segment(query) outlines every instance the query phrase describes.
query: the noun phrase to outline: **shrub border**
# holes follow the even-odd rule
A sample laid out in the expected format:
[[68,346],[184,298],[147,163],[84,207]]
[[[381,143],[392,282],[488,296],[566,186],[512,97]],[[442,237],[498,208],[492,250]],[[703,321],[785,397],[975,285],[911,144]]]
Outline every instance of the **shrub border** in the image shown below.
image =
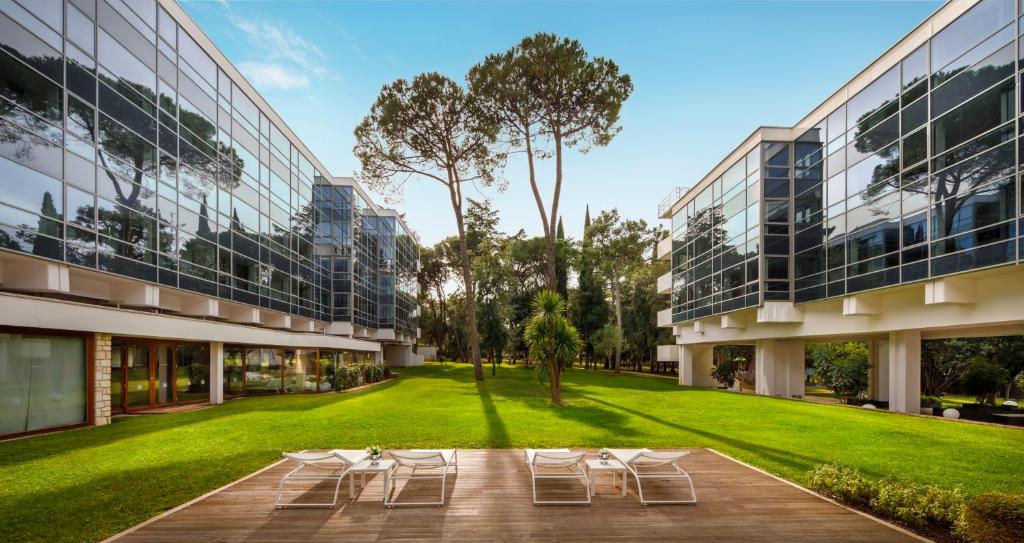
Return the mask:
[[783,478],[777,476],[759,468],[725,454],[712,448],[705,448],[709,451],[731,461],[778,481],[786,484],[807,493],[878,523],[922,542],[934,543],[934,540],[929,539],[913,531],[870,514],[866,512],[842,503],[822,494]]

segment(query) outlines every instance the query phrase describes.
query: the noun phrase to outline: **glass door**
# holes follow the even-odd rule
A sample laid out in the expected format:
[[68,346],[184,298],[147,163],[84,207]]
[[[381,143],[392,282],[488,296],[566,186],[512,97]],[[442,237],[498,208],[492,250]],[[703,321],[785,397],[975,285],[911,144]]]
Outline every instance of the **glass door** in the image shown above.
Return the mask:
[[154,378],[152,382],[154,389],[153,398],[154,404],[159,405],[169,404],[175,402],[175,350],[173,345],[163,344],[155,344],[156,357],[154,371]]
[[209,351],[207,345],[192,345],[185,344],[177,346],[176,355],[176,402],[187,402],[204,401],[209,399],[210,385],[210,364]]
[[124,369],[123,365],[124,351],[124,346],[121,342],[113,341],[111,351],[111,376],[110,380],[111,402],[111,409],[112,413],[116,413],[123,412],[125,404],[124,389]]
[[122,365],[124,373],[124,405],[128,408],[143,408],[151,405],[151,388],[152,374],[149,359],[149,345],[137,345],[127,344],[123,346]]

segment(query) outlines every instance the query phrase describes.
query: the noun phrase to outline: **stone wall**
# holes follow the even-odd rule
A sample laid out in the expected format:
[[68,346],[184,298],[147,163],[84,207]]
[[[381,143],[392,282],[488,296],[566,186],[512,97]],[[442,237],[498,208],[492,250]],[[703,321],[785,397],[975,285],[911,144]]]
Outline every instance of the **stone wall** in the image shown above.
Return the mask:
[[94,425],[103,425],[111,423],[111,334],[94,333],[94,370],[93,393]]

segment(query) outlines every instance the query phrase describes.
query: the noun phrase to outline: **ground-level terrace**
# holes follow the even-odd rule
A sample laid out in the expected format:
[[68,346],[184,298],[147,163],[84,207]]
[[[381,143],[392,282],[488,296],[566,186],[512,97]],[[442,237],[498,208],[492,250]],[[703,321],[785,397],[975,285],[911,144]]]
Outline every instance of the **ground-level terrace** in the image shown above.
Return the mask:
[[680,368],[679,384],[718,387],[711,375],[714,346],[728,344],[754,345],[755,393],[790,398],[804,396],[806,372],[804,351],[805,343],[859,341],[868,344],[870,363],[870,398],[877,406],[904,413],[918,413],[921,408],[921,346],[923,340],[964,337],[1024,335],[1024,266],[1014,265],[849,295],[844,297],[808,303],[768,302],[754,309],[729,313],[673,325],[667,312],[659,314],[659,325],[672,328],[676,341],[674,352],[661,348],[662,357],[678,359]]
[[254,325],[174,315],[146,309],[96,305],[67,299],[6,292],[0,294],[0,435],[5,437],[78,426],[108,424],[116,414],[144,412],[188,403],[220,404],[227,398],[265,394],[330,392],[338,387],[336,375],[340,367],[381,362],[405,366],[413,360],[412,345],[374,341],[332,334],[276,329]]
[[[335,508],[303,509],[274,509],[274,498],[280,478],[293,466],[282,462],[109,540],[120,542],[181,542],[201,540],[261,542],[296,541],[704,541],[777,541],[804,542],[840,539],[849,542],[913,542],[921,538],[825,500],[708,449],[696,449],[684,461],[694,480],[699,503],[691,506],[640,506],[632,484],[624,497],[612,484],[609,473],[596,476],[592,505],[538,507],[532,503],[530,479],[522,450],[476,450],[459,452],[459,473],[448,480],[445,507],[385,508],[382,503],[382,474],[374,477],[349,500],[343,491],[343,502]],[[396,486],[393,496],[403,501],[437,500],[438,481],[413,481]],[[545,499],[579,499],[579,482],[548,480],[539,485]],[[333,492],[334,482],[308,482],[296,501],[322,500]]]

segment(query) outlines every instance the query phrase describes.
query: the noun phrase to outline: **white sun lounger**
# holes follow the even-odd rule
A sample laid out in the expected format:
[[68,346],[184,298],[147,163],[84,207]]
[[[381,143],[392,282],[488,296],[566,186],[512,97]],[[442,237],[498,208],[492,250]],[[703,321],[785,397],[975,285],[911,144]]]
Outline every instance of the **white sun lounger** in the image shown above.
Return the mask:
[[[646,449],[610,449],[611,455],[621,462],[633,476],[636,481],[640,501],[642,505],[655,504],[695,504],[697,500],[692,478],[679,464],[680,460],[688,455],[688,452],[656,452]],[[681,500],[645,500],[642,480],[677,480],[686,480],[689,487],[689,497]]]
[[[560,449],[525,449],[526,462],[530,472],[533,494],[534,505],[589,505],[591,501],[591,490],[589,478],[583,466],[584,452],[573,452],[566,448]],[[585,500],[537,500],[537,483],[538,479],[573,479],[582,481],[585,489]]]
[[[446,490],[446,481],[449,471],[458,472],[458,458],[456,449],[439,450],[411,449],[412,450],[391,451],[390,456],[396,463],[395,469],[388,474],[385,482],[384,503],[386,507],[403,506],[444,506]],[[396,502],[391,494],[395,480],[432,480],[440,480],[440,500],[424,502]]]
[[[297,462],[298,466],[286,474],[280,482],[275,500],[275,508],[300,507],[334,507],[337,503],[339,490],[342,479],[346,476],[353,465],[368,456],[365,450],[333,450],[332,451],[312,452],[283,453],[284,458]],[[305,490],[286,491],[284,486],[291,481],[336,481],[332,502],[293,503],[283,503],[282,499],[286,493],[305,493]]]

